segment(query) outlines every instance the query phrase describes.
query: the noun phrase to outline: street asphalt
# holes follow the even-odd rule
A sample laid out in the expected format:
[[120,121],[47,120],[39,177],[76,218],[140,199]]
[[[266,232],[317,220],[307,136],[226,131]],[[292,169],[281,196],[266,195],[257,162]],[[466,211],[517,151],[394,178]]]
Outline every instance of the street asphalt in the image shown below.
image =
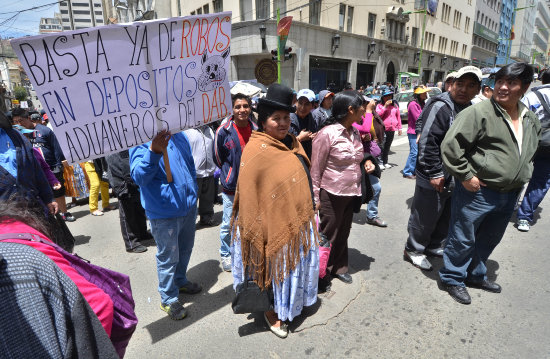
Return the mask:
[[269,331],[261,315],[234,315],[230,304],[234,296],[231,273],[222,272],[219,263],[219,226],[222,208],[218,204],[215,208],[217,227],[197,227],[195,245],[189,266],[188,277],[204,286],[201,294],[181,296],[189,315],[181,321],[171,321],[159,307],[154,244],[143,254],[126,253],[121,236],[117,210],[105,213],[102,217],[90,216],[87,203],[71,209],[78,221],[68,224],[76,239],[75,252],[97,264],[130,275],[139,324],[128,347],[126,358],[447,358],[550,358],[550,263],[543,254],[549,247],[549,220],[545,213],[550,207],[548,195],[537,212],[535,224],[528,233],[520,233],[511,222],[502,241],[488,260],[488,277],[502,285],[502,293],[494,294],[471,288],[472,305],[461,305],[454,301],[438,284],[438,270],[442,264],[440,259],[433,260],[434,271],[423,272],[403,260],[403,250],[407,235],[407,225],[415,182],[403,178],[400,172],[408,154],[408,142],[405,135],[396,138],[389,161],[397,166],[384,171],[381,179],[382,191],[379,207],[380,217],[390,224],[386,229],[367,225],[365,206],[355,216],[349,240],[349,255],[353,284],[347,285],[334,278],[331,292],[319,296],[318,303],[308,309],[291,323],[289,338],[279,339]]

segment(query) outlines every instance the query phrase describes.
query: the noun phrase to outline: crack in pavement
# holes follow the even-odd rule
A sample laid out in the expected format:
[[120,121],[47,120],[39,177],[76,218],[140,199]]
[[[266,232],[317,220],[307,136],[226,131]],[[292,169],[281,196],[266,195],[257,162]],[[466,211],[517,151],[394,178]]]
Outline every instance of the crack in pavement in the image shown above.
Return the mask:
[[347,304],[342,308],[343,309],[333,316],[329,318],[324,322],[314,324],[294,330],[293,332],[298,333],[316,327],[322,326],[326,326],[330,321],[335,319],[339,317],[360,295],[366,291],[366,284],[364,280],[361,280],[361,288],[355,296],[349,300]]

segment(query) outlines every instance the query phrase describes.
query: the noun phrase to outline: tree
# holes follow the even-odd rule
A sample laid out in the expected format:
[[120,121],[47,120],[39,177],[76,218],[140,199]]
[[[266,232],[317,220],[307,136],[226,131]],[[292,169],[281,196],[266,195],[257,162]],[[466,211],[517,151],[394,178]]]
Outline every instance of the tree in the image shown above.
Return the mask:
[[16,86],[15,88],[14,86],[14,95],[17,100],[22,101],[26,100],[28,96],[27,91],[24,87],[20,86]]

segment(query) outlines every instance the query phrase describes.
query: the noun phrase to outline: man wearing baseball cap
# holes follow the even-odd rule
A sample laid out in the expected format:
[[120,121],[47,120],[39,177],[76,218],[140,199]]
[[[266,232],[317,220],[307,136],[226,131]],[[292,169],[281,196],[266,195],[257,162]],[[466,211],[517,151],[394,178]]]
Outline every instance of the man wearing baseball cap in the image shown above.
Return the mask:
[[319,107],[312,111],[312,115],[315,121],[318,128],[322,126],[325,121],[330,117],[331,113],[332,101],[335,94],[327,90],[322,90],[319,94]]
[[495,293],[501,293],[500,285],[488,280],[486,263],[490,255],[502,238],[514,210],[514,206],[524,184],[529,181],[533,171],[533,159],[538,147],[541,125],[537,116],[519,101],[528,89],[533,79],[533,68],[525,63],[513,63],[502,68],[496,73],[494,94],[490,100],[484,101],[469,108],[460,113],[441,144],[442,157],[446,171],[456,178],[456,187],[453,194],[448,236],[443,255],[444,266],[440,269],[439,274],[442,284],[453,299],[462,304],[471,304],[471,299],[465,286],[472,287]]
[[416,169],[416,184],[408,226],[408,236],[404,253],[404,259],[411,262],[415,266],[423,270],[431,270],[432,266],[425,255],[441,257],[448,230],[451,207],[451,195],[454,185],[452,177],[444,168],[441,156],[441,143],[457,114],[470,105],[473,98],[479,92],[483,73],[475,66],[467,66],[454,73],[454,79],[449,91],[432,98],[425,106],[418,120],[422,122],[419,135]]
[[293,134],[302,145],[307,155],[311,160],[312,146],[312,141],[318,129],[317,125],[312,115],[313,103],[315,99],[315,95],[313,91],[309,89],[302,89],[297,94],[296,112],[290,114],[291,122],[289,133]]

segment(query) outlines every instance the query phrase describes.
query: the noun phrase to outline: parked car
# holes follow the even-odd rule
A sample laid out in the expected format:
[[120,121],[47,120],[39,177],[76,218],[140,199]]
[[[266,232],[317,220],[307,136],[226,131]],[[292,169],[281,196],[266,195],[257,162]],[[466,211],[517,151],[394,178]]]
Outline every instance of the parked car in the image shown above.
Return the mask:
[[[394,99],[398,102],[400,111],[401,121],[406,124],[408,117],[407,119],[408,110],[407,108],[409,103],[413,98],[413,90],[408,90],[399,93],[394,96]],[[428,87],[429,91],[428,94],[428,98],[438,95],[442,93],[441,89],[437,87]]]

